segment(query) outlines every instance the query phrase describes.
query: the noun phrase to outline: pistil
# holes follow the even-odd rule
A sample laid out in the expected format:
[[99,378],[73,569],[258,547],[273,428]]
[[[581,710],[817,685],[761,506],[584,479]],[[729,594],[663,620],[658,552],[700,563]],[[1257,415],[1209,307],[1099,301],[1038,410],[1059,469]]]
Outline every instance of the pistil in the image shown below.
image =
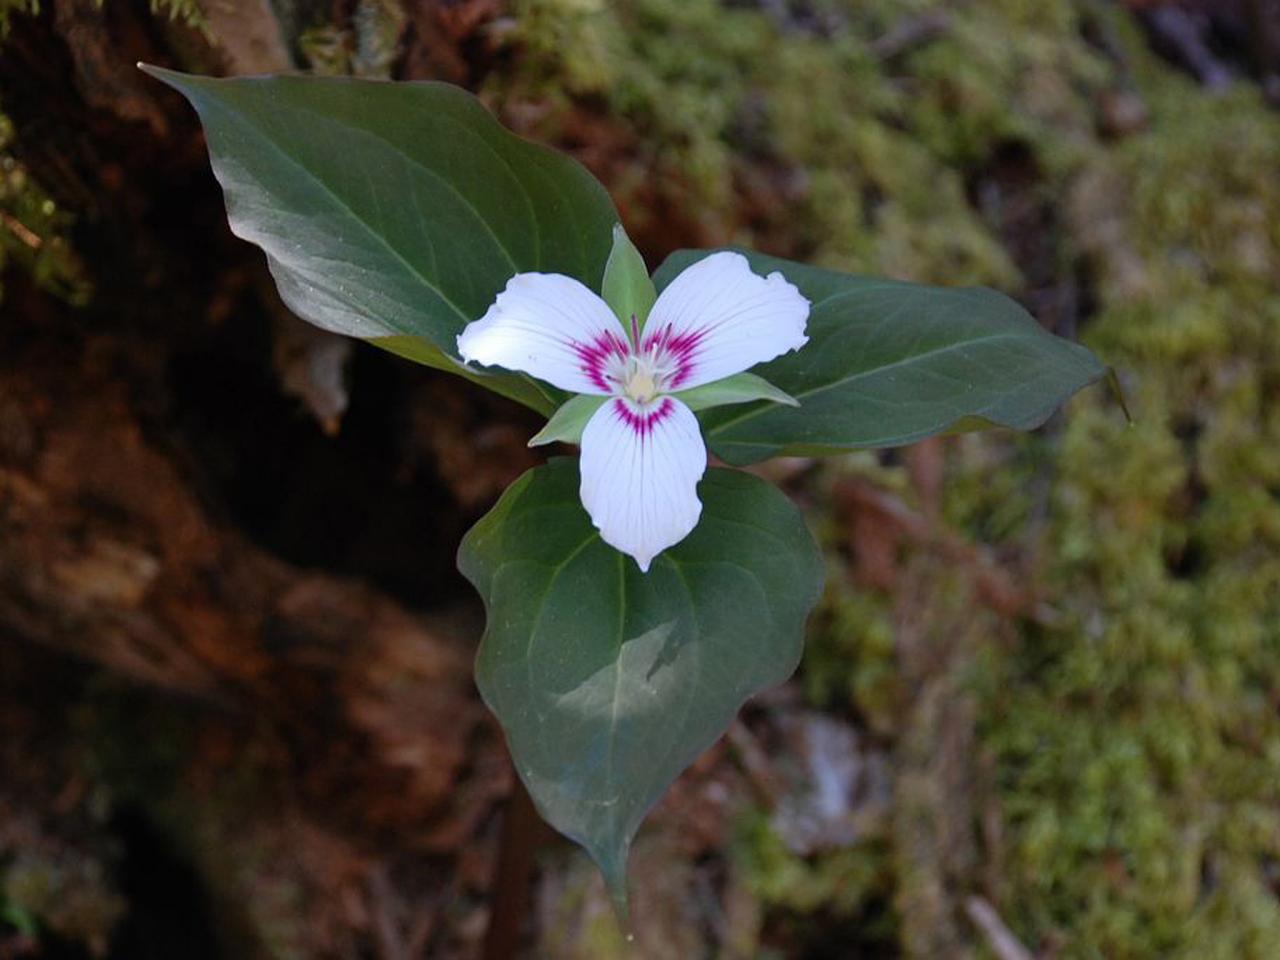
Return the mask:
[[648,365],[642,362],[638,362],[630,374],[625,387],[626,393],[635,401],[639,403],[647,403],[654,399],[658,392],[658,388],[653,374]]

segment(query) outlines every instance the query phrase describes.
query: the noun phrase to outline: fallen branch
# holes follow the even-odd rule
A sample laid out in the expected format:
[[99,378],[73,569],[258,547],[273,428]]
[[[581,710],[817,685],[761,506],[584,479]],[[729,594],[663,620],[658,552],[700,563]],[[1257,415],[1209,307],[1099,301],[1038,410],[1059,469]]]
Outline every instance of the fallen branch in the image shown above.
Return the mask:
[[989,947],[999,960],[1034,960],[1034,956],[1016,937],[1008,928],[994,908],[984,897],[972,896],[966,902],[965,907],[966,913],[975,926],[983,933]]

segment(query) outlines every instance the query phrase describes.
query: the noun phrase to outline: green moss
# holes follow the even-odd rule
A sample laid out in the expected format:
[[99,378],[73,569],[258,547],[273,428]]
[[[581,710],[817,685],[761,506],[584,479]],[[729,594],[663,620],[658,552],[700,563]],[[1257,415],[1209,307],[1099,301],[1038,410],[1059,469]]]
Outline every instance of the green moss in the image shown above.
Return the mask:
[[887,870],[887,843],[882,836],[811,859],[798,856],[786,847],[765,817],[757,815],[746,819],[740,826],[735,842],[735,856],[754,892],[764,901],[782,906],[803,916],[821,912],[843,917],[861,915],[871,906],[888,899],[892,889],[892,879]]
[[881,594],[847,588],[849,572],[838,566],[831,570],[824,622],[807,649],[802,677],[809,699],[818,706],[854,705],[869,728],[879,733],[892,734],[898,707],[904,694],[896,662],[889,599]]
[[[945,879],[953,899],[981,888],[1019,937],[1062,958],[1267,958],[1280,940],[1280,714],[1280,273],[1280,120],[1248,82],[1213,96],[1152,55],[1121,5],[1084,0],[1000,0],[963,4],[929,0],[825,0],[752,6],[710,0],[521,0],[487,35],[501,50],[484,95],[555,140],[579,113],[602,121],[612,188],[632,228],[657,232],[666,216],[682,217],[678,235],[744,243],[823,264],[925,280],[1024,288],[1019,248],[1039,243],[1057,281],[1083,287],[1082,335],[1123,376],[1137,422],[1130,427],[1101,389],[1080,398],[1038,435],[974,434],[948,440],[941,515],[953,532],[990,547],[1040,605],[1034,618],[1007,618],[948,669],[945,686],[972,699],[977,755],[989,758],[989,801],[1001,828],[981,862]],[[814,628],[800,682],[814,704],[849,713],[919,778],[931,775],[900,719],[918,693],[904,674],[895,629],[902,597],[853,584],[836,519],[813,512],[829,552],[829,590]],[[851,917],[909,952],[922,942],[888,904],[922,903],[937,875],[917,872],[889,829],[848,848],[803,858],[789,852],[761,813],[744,823],[733,853],[773,923]],[[0,227],[0,254],[14,257],[70,300],[84,294],[64,240],[70,224],[15,162],[0,171],[0,211],[42,240],[38,248]],[[317,66],[341,72],[384,72],[399,5],[364,0],[352,29],[309,34],[305,47]],[[822,467],[819,485],[857,476],[911,501],[907,472],[865,455]],[[1119,89],[1142,97],[1148,125],[1114,141],[1101,135],[1100,98]],[[933,38],[887,51],[883,41],[915,18],[946,14]],[[1030,182],[981,194],[1011,147]],[[277,954],[288,955],[290,892],[253,925],[279,929]],[[1033,203],[1046,214],[1011,237],[1002,218],[1008,203]],[[198,848],[216,847],[227,817],[211,807]],[[35,8],[29,0],[0,2],[0,32],[10,13]],[[931,547],[905,543],[904,562]]]
[[0,40],[6,38],[11,28],[11,19],[15,13],[32,16],[38,14],[40,9],[39,0],[0,0]]
[[[1280,209],[1274,180],[1280,125],[1248,88],[1211,100],[1168,71],[1148,69],[1141,89],[1151,111],[1151,129],[1089,159],[1087,175],[1113,180],[1116,189],[1080,220],[1115,222],[1105,245],[1084,234],[1099,282],[1099,309],[1086,338],[1130,380],[1137,424],[1128,428],[1099,395],[1075,403],[1059,445],[1041,571],[1062,617],[1051,629],[1026,633],[1018,650],[988,660],[983,738],[997,758],[1003,811],[1010,840],[1008,907],[1017,928],[1032,943],[1057,931],[1067,957],[1265,957],[1280,934],[1280,907],[1263,874],[1280,841],[1279,721],[1273,703],[1280,680],[1280,590],[1275,417],[1267,400],[1280,376],[1280,297],[1274,287],[1280,256],[1274,225]],[[983,491],[975,486],[958,512],[979,514]],[[1140,285],[1115,266],[1130,257],[1144,272]]]
[[[566,105],[565,94],[606,99],[611,112],[642,144],[634,173],[621,175],[614,191],[642,230],[655,211],[654,197],[692,216],[716,239],[757,243],[774,229],[744,224],[737,186],[743,175],[742,157],[754,154],[805,170],[796,204],[787,207],[786,246],[813,252],[819,262],[904,276],[1014,284],[1018,272],[966,202],[963,177],[921,144],[919,130],[902,130],[902,113],[918,104],[885,79],[884,70],[851,24],[832,35],[793,28],[755,10],[728,8],[714,0],[648,0],[608,7],[578,0],[527,0],[509,37],[525,54],[520,71],[491,94],[502,102],[529,99]],[[857,5],[827,4],[818,9],[837,23],[854,18],[864,31],[878,31],[890,18]],[[544,133],[554,134],[554,111]],[[815,104],[840,105],[835,109],[814,109]]]
[[94,956],[104,955],[113,930],[125,913],[125,901],[113,885],[112,880],[102,862],[69,850],[56,849],[42,850],[32,848],[19,853],[10,861],[0,864],[0,924],[6,924],[34,938],[46,930],[67,941],[83,945]]
[[70,247],[69,236],[74,219],[70,213],[58,206],[28,169],[10,151],[14,136],[12,123],[0,113],[0,272],[10,261],[32,276],[38,286],[73,304],[82,304],[87,300],[90,290],[84,269]]
[[[41,171],[28,169],[10,149],[17,134],[10,119],[0,111],[0,273],[10,262],[32,277],[38,287],[74,305],[84,305],[90,298],[92,290],[86,269],[71,247],[70,238],[75,219],[74,212],[61,208],[40,184]],[[207,35],[208,24],[197,0],[150,0],[151,12]],[[8,37],[14,14],[33,16],[40,12],[40,0],[0,0],[0,44]],[[105,0],[95,0],[100,8]]]
[[24,907],[17,903],[11,901],[0,893],[0,922],[7,925],[22,935],[31,938],[35,938],[38,932],[38,924],[35,917]]
[[352,14],[349,27],[342,27],[328,22],[310,27],[301,33],[298,42],[302,55],[315,74],[322,75],[351,75],[389,80],[406,16],[399,0],[360,0]]
[[[203,33],[207,33],[208,27],[207,19],[202,11],[198,0],[150,0],[150,9],[153,14],[166,17],[173,22],[178,22]],[[100,4],[104,1],[98,0]]]
[[[172,21],[184,23],[188,26],[201,31],[207,29],[207,21],[199,5],[198,0],[150,0],[150,8],[153,14],[165,15]],[[0,40],[4,39],[10,30],[11,18],[14,13],[18,13],[31,16],[37,15],[41,10],[40,0],[0,0]],[[104,0],[95,0],[98,6],[102,6]]]
[[[638,145],[615,185],[627,217],[641,226],[666,209],[693,210],[708,242],[738,241],[836,266],[950,283],[981,282],[1016,291],[1024,282],[999,232],[1001,207],[975,204],[974,184],[1010,144],[1024,153],[1033,183],[1022,192],[1047,210],[1041,241],[1059,278],[1084,277],[1093,311],[1083,337],[1122,373],[1137,422],[1129,427],[1103,390],[1079,398],[1051,431],[1031,437],[979,434],[949,441],[942,513],[952,529],[1016,558],[1019,580],[1035,590],[1045,615],[1009,624],[1012,639],[981,647],[964,678],[976,696],[978,751],[992,758],[992,788],[1002,827],[995,906],[1029,946],[1057,943],[1059,957],[1266,957],[1280,937],[1275,867],[1280,855],[1280,518],[1280,210],[1280,121],[1248,82],[1214,96],[1151,54],[1131,17],[1116,5],[1058,0],[996,0],[984,4],[835,2],[759,10],[701,0],[526,0],[508,38],[519,55],[512,73],[489,82],[497,103],[552,102],[543,133],[551,137],[572,103],[601,110]],[[823,707],[846,708],[888,740],[906,690],[895,653],[893,597],[850,587],[832,538],[832,578],[802,674],[808,696]],[[880,840],[835,858],[795,859],[760,820],[744,833],[741,851],[764,903],[801,916],[848,895],[853,909],[870,887],[858,877],[893,877],[892,854]],[[1141,96],[1149,122],[1117,141],[1101,135],[1101,97],[1117,90]],[[885,56],[875,44],[911,18],[942,11],[947,19],[939,37]],[[911,876],[897,875],[898,902],[910,902]],[[903,476],[890,470],[875,482],[900,489]],[[754,193],[763,177],[773,205]]]

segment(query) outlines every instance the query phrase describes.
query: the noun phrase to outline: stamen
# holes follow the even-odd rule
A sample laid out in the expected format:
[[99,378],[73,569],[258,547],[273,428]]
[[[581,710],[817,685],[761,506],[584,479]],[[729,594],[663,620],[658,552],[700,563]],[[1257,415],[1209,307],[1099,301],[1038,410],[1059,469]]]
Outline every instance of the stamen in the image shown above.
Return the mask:
[[706,332],[699,330],[674,334],[669,326],[647,335],[642,350],[655,358],[654,367],[662,373],[665,390],[674,390],[680,387],[692,374],[696,365],[696,355]]

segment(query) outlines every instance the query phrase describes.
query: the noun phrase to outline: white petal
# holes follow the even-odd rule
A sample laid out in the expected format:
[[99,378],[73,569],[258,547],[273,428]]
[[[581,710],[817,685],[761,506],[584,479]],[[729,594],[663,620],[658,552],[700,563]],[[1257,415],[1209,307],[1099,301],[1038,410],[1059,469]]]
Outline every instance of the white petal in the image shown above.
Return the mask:
[[672,390],[686,389],[725,378],[806,344],[805,330],[810,302],[777,271],[764,278],[752,272],[746,258],[734,252],[717,252],[697,262],[678,275],[660,294],[645,325],[643,344],[669,349],[676,361],[675,380],[667,385]]
[[605,394],[612,392],[605,378],[608,367],[626,356],[628,345],[626,333],[608,305],[585,285],[570,277],[557,274],[526,273],[514,275],[483,317],[469,324],[456,341],[463,360],[520,371],[574,393]]
[[686,537],[697,524],[702,508],[695,489],[706,468],[707,454],[695,416],[680,400],[665,396],[644,408],[618,397],[608,401],[589,421],[581,438],[581,500],[605,542],[636,559],[641,571],[647,571],[654,556]]

